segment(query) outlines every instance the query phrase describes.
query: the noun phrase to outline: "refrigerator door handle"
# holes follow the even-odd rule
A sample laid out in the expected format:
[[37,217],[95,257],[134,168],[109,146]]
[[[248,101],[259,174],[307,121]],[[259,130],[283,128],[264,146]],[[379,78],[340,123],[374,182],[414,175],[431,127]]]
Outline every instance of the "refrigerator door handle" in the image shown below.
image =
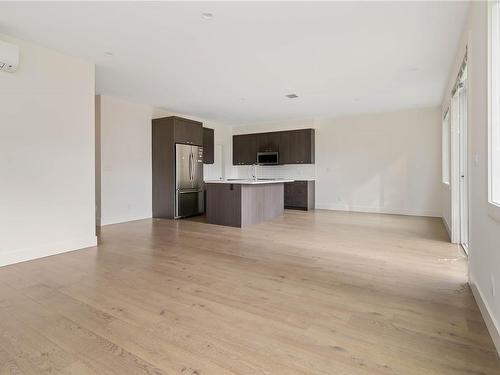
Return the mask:
[[189,155],[188,159],[189,175],[189,180],[192,181],[192,165],[191,156],[192,156],[190,152]]
[[185,190],[178,190],[177,193],[180,194],[189,194],[198,193],[202,192],[202,190],[196,189],[187,189]]
[[192,181],[194,181],[195,177],[194,162],[194,155],[192,151],[191,150],[191,155],[192,171]]
[[197,176],[196,165],[196,161],[194,153],[193,152],[192,160],[193,166],[192,171],[193,169],[193,182],[195,181]]
[[191,158],[192,168],[191,166],[192,174],[192,181],[194,181],[195,172],[194,167],[194,155],[192,151],[191,152]]

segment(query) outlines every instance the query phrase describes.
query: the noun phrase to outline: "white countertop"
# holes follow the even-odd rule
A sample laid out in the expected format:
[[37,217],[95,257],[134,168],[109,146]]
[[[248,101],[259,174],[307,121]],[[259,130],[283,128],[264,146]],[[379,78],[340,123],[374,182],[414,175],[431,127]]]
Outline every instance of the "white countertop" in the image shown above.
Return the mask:
[[292,182],[295,180],[283,179],[260,179],[256,180],[244,179],[230,179],[226,180],[208,180],[204,182],[207,183],[228,184],[247,184],[251,185],[264,184],[270,184],[281,183]]

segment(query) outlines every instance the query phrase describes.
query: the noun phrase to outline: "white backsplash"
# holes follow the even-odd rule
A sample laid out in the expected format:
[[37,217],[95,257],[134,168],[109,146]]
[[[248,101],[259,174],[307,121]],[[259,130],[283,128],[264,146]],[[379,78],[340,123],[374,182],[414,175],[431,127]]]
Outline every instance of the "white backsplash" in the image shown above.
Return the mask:
[[221,166],[217,164],[204,164],[203,167],[203,172],[204,180],[215,180],[220,179],[223,175]]
[[[302,165],[289,165],[267,166],[257,166],[257,178],[275,178],[294,179],[298,180],[303,179],[316,179],[316,165],[314,164]],[[252,178],[253,166],[236,166],[237,172],[237,178]]]

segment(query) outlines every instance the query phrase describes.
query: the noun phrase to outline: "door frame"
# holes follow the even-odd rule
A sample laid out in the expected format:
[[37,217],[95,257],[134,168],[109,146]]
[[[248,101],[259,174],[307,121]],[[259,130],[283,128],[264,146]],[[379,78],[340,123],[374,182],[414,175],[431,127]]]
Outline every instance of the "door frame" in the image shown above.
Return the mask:
[[468,252],[470,225],[470,181],[469,174],[470,169],[468,153],[468,132],[467,130],[469,121],[467,108],[468,106],[468,88],[467,67],[465,67],[463,83],[460,84],[451,99],[451,141],[450,148],[451,156],[450,176],[451,198],[451,242],[459,244],[463,247],[466,253]]
[[469,229],[470,225],[469,220],[470,211],[469,206],[470,199],[469,195],[470,187],[469,180],[470,182],[469,173],[470,169],[469,165],[468,148],[468,134],[467,87],[467,69],[466,67],[464,82],[459,94],[460,106],[459,142],[459,180],[460,220],[460,242],[466,253],[468,253],[469,241]]

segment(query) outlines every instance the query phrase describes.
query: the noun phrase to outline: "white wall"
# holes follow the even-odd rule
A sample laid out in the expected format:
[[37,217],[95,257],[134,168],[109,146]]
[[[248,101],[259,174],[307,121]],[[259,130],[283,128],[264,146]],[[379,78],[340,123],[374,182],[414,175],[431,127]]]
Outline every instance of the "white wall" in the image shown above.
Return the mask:
[[[472,2],[470,8],[467,23],[463,33],[460,46],[449,82],[442,108],[443,115],[449,104],[451,88],[454,83],[468,44],[468,146],[470,199],[469,205],[470,221],[469,266],[469,275],[471,286],[497,348],[500,354],[500,275],[500,223],[488,214],[487,183],[488,179],[487,172],[488,165],[487,156],[488,127],[487,120],[488,107],[487,102],[487,23],[487,2]],[[442,198],[444,202],[449,202],[450,198],[448,190],[444,189]],[[443,216],[450,216],[450,206],[445,204]],[[492,284],[496,286],[497,296],[493,297]]]
[[0,34],[0,40],[16,44],[20,47],[20,63],[18,71],[14,73],[0,72],[0,126],[2,134],[0,143],[0,265],[4,265],[95,245],[94,170],[94,65],[20,40]]
[[440,190],[441,166],[439,162],[441,154],[441,125],[439,108],[424,108],[389,113],[375,114],[319,122],[316,140],[317,183],[316,197],[319,208],[429,216],[440,216],[441,210]]
[[189,118],[203,122],[204,126],[213,128],[217,154],[222,151],[224,155],[216,154],[216,164],[204,166],[204,179],[217,179],[222,175],[226,177],[234,176],[232,165],[227,161],[232,151],[231,128],[222,124],[153,107],[106,95],[98,95],[96,99],[96,210],[97,222],[101,225],[105,225],[152,217],[151,119],[156,118],[175,115]]
[[96,144],[100,144],[100,166],[98,162],[96,167],[101,173],[95,179],[101,182],[96,194],[100,197],[97,201],[97,222],[104,225],[152,217],[151,146],[151,128],[152,108],[148,106],[129,102],[115,97],[101,95],[96,97],[96,103],[97,113],[101,116],[96,116]]
[[[441,168],[439,161],[441,157],[441,125],[439,108],[424,108],[327,120],[308,120],[252,125],[234,128],[234,134],[301,128],[316,128],[316,162],[314,166],[289,166],[269,167],[261,170],[260,176],[272,177],[273,171],[275,177],[304,178],[316,178],[316,207],[326,209],[406,214],[411,215],[441,216],[441,196],[440,192]],[[241,177],[246,177],[248,167],[239,167]]]

